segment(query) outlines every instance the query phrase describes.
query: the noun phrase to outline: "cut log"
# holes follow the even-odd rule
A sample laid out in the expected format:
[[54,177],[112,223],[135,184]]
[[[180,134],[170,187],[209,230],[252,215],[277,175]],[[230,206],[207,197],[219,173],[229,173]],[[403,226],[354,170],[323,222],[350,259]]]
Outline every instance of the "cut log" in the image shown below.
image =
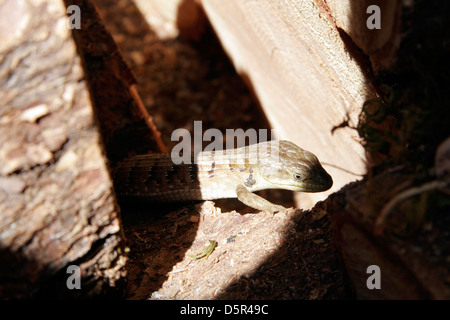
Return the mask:
[[248,82],[255,92],[272,126],[278,130],[280,136],[294,142],[317,155],[334,179],[334,187],[327,193],[301,196],[311,199],[313,203],[340,189],[344,185],[359,178],[365,171],[365,156],[356,131],[348,127],[333,131],[335,127],[347,120],[350,126],[355,127],[363,102],[376,94],[358,62],[347,49],[336,27],[328,8],[324,2],[311,0],[301,1],[222,1],[212,0],[202,2],[204,8],[225,49],[231,58],[238,71]]
[[[0,270],[0,298],[17,298],[35,296],[89,296],[114,290],[123,278],[126,258],[120,221],[105,160],[100,131],[96,124],[94,113],[81,63],[68,24],[67,9],[61,0],[48,0],[39,2],[7,0],[0,3],[0,77]],[[90,13],[83,11],[83,19],[88,19]]]
[[[444,231],[446,227],[437,223],[439,216],[446,213],[434,212],[434,216],[427,219],[425,228],[420,227],[423,221],[416,213],[417,202],[405,199],[396,206],[394,216],[389,218],[389,231],[382,235],[375,236],[373,231],[374,227],[374,222],[383,207],[394,195],[413,186],[414,174],[399,172],[386,172],[366,181],[352,184],[327,199],[327,210],[330,215],[334,232],[334,240],[338,247],[343,261],[346,267],[348,276],[358,299],[449,299],[450,295],[448,259],[448,244]],[[375,279],[378,279],[379,287],[370,286],[376,283]],[[376,197],[372,191],[380,191],[382,188],[386,192],[376,192]],[[369,267],[380,268],[375,271]]]

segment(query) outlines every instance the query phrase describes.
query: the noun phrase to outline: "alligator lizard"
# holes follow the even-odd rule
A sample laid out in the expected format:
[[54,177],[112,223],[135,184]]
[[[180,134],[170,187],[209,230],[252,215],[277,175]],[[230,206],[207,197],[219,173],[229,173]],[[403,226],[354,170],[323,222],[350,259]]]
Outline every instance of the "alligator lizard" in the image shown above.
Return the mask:
[[308,151],[301,149],[292,142],[282,140],[276,141],[263,142],[245,147],[218,151],[203,151],[191,157],[191,164],[184,163],[177,165],[173,163],[170,154],[152,154],[136,156],[122,161],[113,172],[116,193],[120,196],[143,198],[151,201],[164,202],[198,200],[212,200],[222,198],[237,198],[246,205],[255,209],[268,211],[272,213],[285,210],[283,206],[274,204],[251,192],[266,189],[283,189],[306,192],[319,192],[327,190],[332,186],[332,178],[323,168],[315,155]]

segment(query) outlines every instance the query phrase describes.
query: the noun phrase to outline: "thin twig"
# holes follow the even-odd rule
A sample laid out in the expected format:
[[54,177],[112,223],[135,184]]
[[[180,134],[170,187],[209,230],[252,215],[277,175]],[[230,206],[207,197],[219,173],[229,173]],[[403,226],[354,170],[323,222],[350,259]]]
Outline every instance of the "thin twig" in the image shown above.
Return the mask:
[[403,191],[393,197],[383,208],[381,212],[375,221],[374,232],[375,235],[380,235],[384,232],[386,218],[397,205],[402,201],[415,195],[431,190],[442,189],[447,186],[447,181],[435,180],[417,187],[413,187],[409,189]]
[[138,107],[140,112],[146,123],[149,128],[153,134],[156,142],[159,148],[161,153],[167,153],[167,149],[160,137],[162,135],[161,134],[155,125],[153,121],[153,119],[148,113],[138,93],[137,88],[135,84],[131,84],[129,88],[130,88],[130,92]]
[[325,162],[321,162],[322,165],[331,167],[335,168],[352,175],[361,177],[364,176],[364,173],[356,173],[342,167],[329,163]]

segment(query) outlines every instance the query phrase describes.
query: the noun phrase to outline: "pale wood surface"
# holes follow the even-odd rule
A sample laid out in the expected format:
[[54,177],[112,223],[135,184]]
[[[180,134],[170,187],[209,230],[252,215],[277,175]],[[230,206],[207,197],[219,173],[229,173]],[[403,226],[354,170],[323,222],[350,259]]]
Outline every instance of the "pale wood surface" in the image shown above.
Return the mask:
[[[370,83],[363,73],[357,61],[349,54],[335,26],[327,7],[318,1],[307,0],[303,1],[230,1],[204,0],[202,4],[225,49],[239,72],[253,88],[269,120],[274,128],[278,129],[281,137],[291,140],[306,149],[316,154],[322,162],[359,174],[365,173],[365,156],[356,131],[350,128],[337,129],[332,135],[331,130],[349,117],[351,126],[355,126],[363,103],[369,97],[374,97],[374,92]],[[334,186],[329,192],[302,196],[309,199],[309,206],[319,199],[324,199],[329,194],[338,190],[344,185],[359,178],[342,170],[325,165],[334,180]]]
[[[397,50],[401,40],[402,34],[400,30],[401,24],[400,14],[403,8],[407,9],[413,2],[390,0],[379,0],[375,1],[367,0],[354,1],[350,0],[331,0],[326,2],[329,8],[337,27],[343,30],[349,36],[356,46],[362,50],[371,59],[372,69],[376,72],[381,69],[388,69],[395,63]],[[380,29],[369,29],[367,26],[367,21],[373,14],[378,15],[371,9],[368,11],[370,5],[376,5],[379,9],[378,20]]]

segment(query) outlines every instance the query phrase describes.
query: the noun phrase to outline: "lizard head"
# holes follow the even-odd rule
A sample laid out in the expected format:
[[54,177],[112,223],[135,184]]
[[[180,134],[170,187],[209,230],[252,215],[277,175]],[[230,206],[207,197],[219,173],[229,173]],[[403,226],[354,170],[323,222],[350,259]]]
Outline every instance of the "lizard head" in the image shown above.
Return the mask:
[[279,140],[278,152],[268,152],[265,157],[260,157],[261,172],[261,176],[270,186],[270,188],[277,188],[295,191],[310,192],[321,192],[330,189],[333,183],[331,176],[326,172],[315,155],[308,151],[301,148],[289,141]]

